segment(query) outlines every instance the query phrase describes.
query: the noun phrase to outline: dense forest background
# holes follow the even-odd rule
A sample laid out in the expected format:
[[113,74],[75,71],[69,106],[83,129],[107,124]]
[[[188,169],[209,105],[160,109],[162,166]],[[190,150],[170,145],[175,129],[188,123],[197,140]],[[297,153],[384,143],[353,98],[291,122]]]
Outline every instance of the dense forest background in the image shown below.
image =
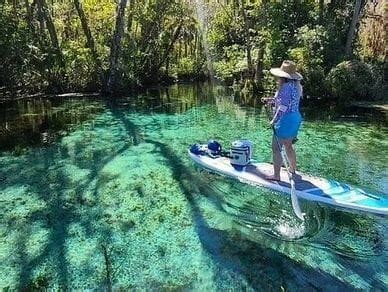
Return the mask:
[[386,98],[387,86],[387,47],[388,5],[381,1],[350,0],[320,1],[186,0],[0,0],[0,94],[4,96],[18,96],[40,92],[55,93],[74,91],[91,92],[97,91],[107,94],[120,93],[159,84],[181,81],[214,79],[250,92],[262,91],[272,86],[267,70],[271,67],[279,66],[284,59],[294,59],[304,77],[305,95],[312,100],[320,99],[342,102],[353,100],[380,100]]

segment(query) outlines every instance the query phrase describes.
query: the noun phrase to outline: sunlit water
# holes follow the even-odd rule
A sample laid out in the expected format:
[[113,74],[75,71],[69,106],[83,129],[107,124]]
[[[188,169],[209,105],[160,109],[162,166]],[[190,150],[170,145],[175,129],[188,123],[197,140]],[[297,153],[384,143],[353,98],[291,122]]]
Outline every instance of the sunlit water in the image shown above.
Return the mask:
[[[188,159],[188,145],[213,138],[219,140],[226,149],[232,140],[246,137],[255,143],[255,160],[270,161],[270,131],[267,118],[256,99],[235,95],[220,87],[192,86],[175,86],[168,89],[151,91],[143,95],[118,99],[113,103],[91,99],[78,99],[23,101],[9,105],[1,110],[0,195],[0,288],[109,289],[143,288],[147,289],[244,290],[285,290],[337,289],[388,290],[387,218],[359,213],[349,213],[310,202],[302,202],[301,206],[307,217],[304,223],[295,218],[288,196],[244,184],[199,169]],[[384,193],[388,192],[387,169],[388,145],[387,128],[384,122],[339,117],[324,120],[322,112],[310,110],[303,125],[297,146],[299,168],[304,172],[370,188]]]

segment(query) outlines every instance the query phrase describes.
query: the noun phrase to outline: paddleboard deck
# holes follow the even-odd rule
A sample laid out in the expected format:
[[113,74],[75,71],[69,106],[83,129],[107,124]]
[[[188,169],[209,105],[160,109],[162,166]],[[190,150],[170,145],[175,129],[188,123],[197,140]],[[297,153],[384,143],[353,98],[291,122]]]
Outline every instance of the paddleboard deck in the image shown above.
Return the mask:
[[[377,214],[388,215],[388,199],[378,194],[371,193],[363,189],[335,181],[317,177],[298,172],[294,177],[296,193],[299,198],[331,205],[351,210],[355,210],[373,213]],[[189,155],[193,161],[202,167],[212,172],[236,179],[244,183],[250,184],[259,187],[263,187],[290,195],[291,187],[286,169],[281,168],[281,181],[266,180],[265,178],[273,173],[273,168],[272,164],[266,163],[250,163],[242,170],[237,170],[231,165],[229,157],[218,157],[214,158],[204,154],[194,154],[189,151]]]

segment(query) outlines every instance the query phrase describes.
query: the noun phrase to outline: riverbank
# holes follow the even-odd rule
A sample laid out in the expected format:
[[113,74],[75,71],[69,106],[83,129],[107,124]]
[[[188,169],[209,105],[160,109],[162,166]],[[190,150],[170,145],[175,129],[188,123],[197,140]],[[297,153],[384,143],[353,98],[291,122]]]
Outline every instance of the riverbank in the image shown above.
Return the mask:
[[387,114],[388,114],[388,101],[379,101],[373,102],[362,101],[358,102],[355,102],[351,103],[351,106],[368,109],[375,109],[383,112]]

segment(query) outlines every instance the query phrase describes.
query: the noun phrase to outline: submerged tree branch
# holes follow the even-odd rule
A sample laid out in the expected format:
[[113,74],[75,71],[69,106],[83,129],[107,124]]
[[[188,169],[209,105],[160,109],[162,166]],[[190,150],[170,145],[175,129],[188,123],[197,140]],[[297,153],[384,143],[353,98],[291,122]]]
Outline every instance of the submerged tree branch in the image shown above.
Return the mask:
[[105,269],[106,279],[107,291],[110,292],[112,291],[112,281],[111,277],[112,273],[112,267],[109,256],[107,248],[103,243],[101,246],[104,257],[105,263]]

